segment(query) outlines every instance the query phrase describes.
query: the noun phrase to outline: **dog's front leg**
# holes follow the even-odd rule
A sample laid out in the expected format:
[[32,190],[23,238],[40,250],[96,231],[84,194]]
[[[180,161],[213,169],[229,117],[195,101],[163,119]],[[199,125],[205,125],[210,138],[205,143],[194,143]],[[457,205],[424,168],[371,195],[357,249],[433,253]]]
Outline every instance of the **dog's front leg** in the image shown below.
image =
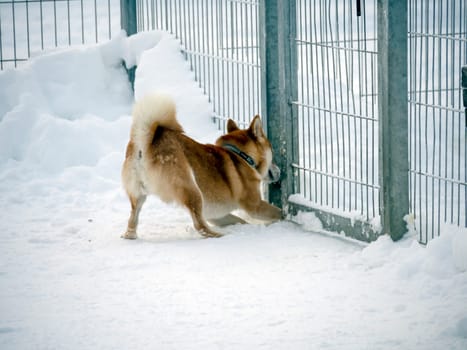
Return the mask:
[[131,239],[136,239],[137,237],[136,229],[138,224],[139,214],[144,203],[146,199],[146,196],[142,195],[136,198],[131,196],[130,195],[131,208],[131,212],[126,232],[122,235],[122,238]]
[[247,222],[241,218],[236,216],[232,214],[228,214],[225,216],[220,218],[208,219],[209,222],[218,227],[222,227],[231,225],[240,224],[246,224]]
[[257,219],[270,222],[280,220],[282,217],[282,213],[281,209],[263,200],[260,200],[256,202],[250,202],[246,201],[242,204],[242,208],[250,215],[254,218]]

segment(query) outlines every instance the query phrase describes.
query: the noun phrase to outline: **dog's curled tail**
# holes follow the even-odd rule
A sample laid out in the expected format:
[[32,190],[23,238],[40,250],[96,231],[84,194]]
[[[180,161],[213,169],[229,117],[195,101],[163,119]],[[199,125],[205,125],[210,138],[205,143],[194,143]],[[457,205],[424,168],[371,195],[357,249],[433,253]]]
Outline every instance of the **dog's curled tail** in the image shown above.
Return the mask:
[[176,118],[176,109],[175,104],[170,96],[162,93],[154,93],[145,96],[135,103],[132,114],[133,118],[131,133],[131,137],[139,149],[146,149],[152,141],[157,128],[160,126],[177,131],[183,132],[183,130]]

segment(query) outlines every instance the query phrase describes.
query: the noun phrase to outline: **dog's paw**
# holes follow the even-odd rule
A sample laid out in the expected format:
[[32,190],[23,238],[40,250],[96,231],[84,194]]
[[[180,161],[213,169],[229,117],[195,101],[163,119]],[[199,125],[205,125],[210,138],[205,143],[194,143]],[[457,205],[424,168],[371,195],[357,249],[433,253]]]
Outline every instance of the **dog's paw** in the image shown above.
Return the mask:
[[126,231],[125,233],[121,235],[121,238],[134,240],[135,239],[137,238],[137,235],[135,231]]
[[223,236],[222,234],[209,230],[208,232],[204,231],[200,231],[200,233],[203,237],[208,238],[219,238]]

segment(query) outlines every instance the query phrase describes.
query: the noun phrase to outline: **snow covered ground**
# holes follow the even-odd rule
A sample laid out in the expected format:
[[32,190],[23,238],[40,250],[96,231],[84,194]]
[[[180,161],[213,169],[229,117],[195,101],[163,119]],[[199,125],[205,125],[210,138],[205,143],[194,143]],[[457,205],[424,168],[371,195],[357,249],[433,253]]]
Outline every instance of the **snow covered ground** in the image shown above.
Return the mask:
[[384,236],[369,246],[320,233],[320,225],[312,214],[300,214],[294,220],[300,223],[282,222],[271,225],[239,225],[223,229],[225,236],[219,239],[202,239],[191,227],[191,220],[185,211],[151,198],[143,209],[138,241],[121,240],[129,213],[129,204],[120,184],[120,169],[130,126],[132,97],[121,60],[138,64],[135,92],[137,98],[154,89],[170,92],[177,103],[179,118],[189,135],[204,142],[213,142],[219,133],[210,122],[211,110],[206,98],[198,88],[175,40],[161,32],[140,34],[130,39],[120,36],[105,44],[67,49],[38,57],[18,69],[0,72],[0,349],[467,349],[467,231],[463,228],[445,226],[441,235],[423,248],[410,233],[397,244]]

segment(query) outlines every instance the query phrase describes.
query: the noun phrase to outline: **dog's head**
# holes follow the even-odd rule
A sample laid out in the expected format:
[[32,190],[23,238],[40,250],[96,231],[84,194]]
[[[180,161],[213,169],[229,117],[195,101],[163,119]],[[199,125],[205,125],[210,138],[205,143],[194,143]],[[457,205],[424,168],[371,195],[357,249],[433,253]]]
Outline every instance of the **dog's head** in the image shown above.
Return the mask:
[[216,141],[216,145],[223,147],[237,154],[260,174],[262,180],[269,183],[273,183],[278,181],[280,177],[280,169],[272,161],[272,147],[264,132],[262,125],[261,119],[257,114],[247,129],[240,129],[234,121],[229,118],[227,125],[227,134],[223,135]]

